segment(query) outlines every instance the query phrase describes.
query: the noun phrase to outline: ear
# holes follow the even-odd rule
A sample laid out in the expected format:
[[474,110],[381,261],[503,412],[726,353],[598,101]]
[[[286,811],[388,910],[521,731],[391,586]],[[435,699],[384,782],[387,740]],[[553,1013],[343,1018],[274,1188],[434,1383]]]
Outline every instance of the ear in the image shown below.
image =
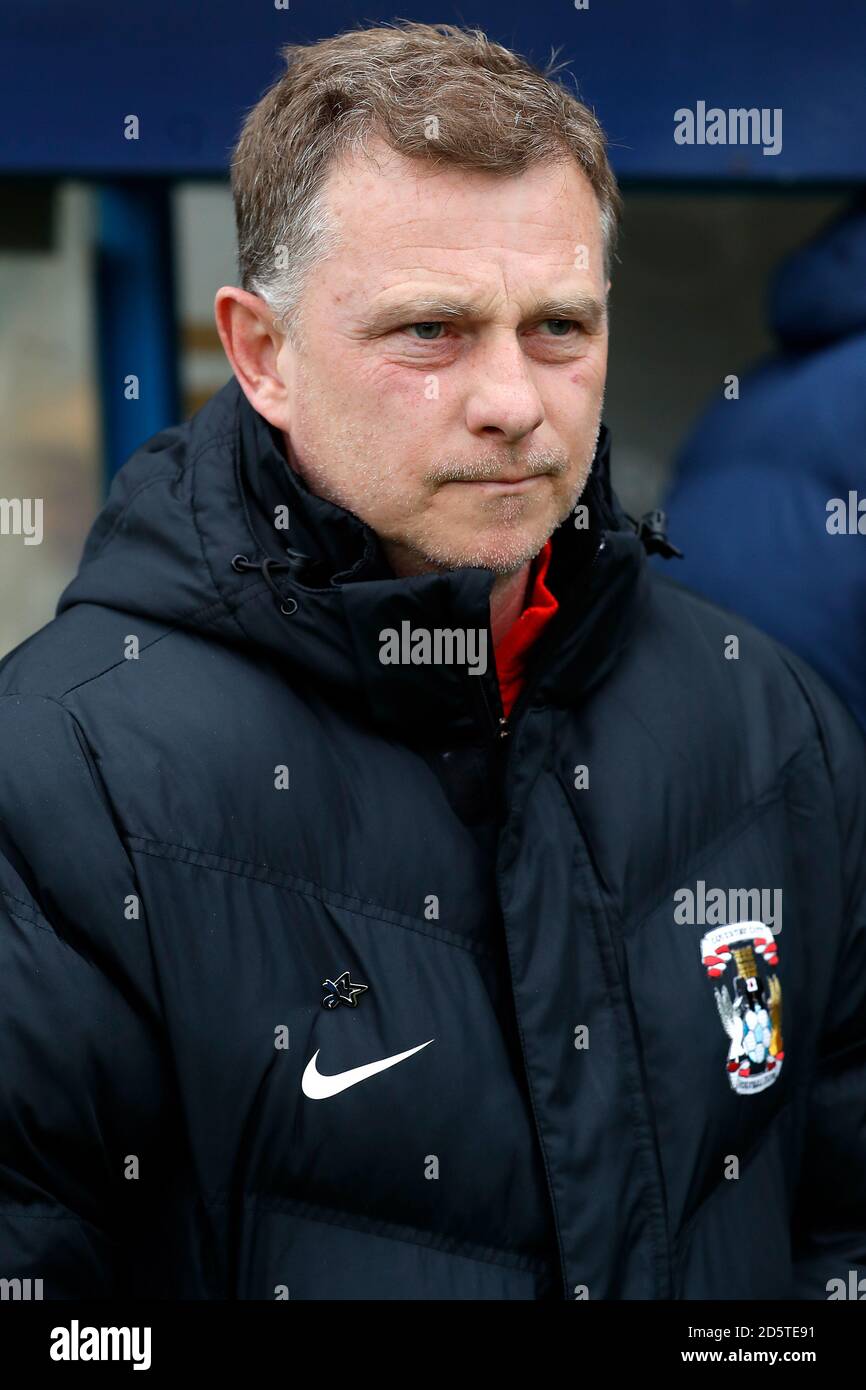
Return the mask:
[[235,286],[223,286],[217,292],[214,304],[216,325],[224,350],[242,390],[255,410],[275,426],[282,427],[287,405],[287,387],[279,368],[279,355],[285,341],[285,334],[274,319],[272,311],[262,298]]

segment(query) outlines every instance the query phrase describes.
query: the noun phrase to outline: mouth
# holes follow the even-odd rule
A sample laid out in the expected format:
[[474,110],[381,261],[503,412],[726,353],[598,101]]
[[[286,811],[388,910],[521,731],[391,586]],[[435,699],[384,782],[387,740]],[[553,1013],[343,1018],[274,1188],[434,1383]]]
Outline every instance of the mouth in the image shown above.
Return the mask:
[[519,494],[530,490],[536,484],[542,481],[546,474],[538,474],[514,479],[476,479],[454,480],[456,485],[466,488],[474,488],[489,496],[493,496]]

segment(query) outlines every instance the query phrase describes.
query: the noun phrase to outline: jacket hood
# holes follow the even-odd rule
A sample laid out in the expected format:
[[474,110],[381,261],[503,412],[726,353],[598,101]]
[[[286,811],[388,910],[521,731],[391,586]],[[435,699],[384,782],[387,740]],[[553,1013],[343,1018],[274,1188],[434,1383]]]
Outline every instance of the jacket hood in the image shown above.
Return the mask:
[[[397,579],[374,532],[354,514],[313,494],[287,463],[280,433],[251,407],[234,377],[192,419],[150,438],[121,469],[87,539],[79,572],[59,599],[58,615],[79,603],[95,604],[249,649],[260,658],[280,662],[294,681],[306,681],[375,723],[406,737],[476,737],[497,732],[501,710],[488,622],[492,571],[468,568]],[[609,433],[603,425],[583,501],[589,511],[589,528],[577,529],[569,517],[554,532],[548,580],[560,607],[530,657],[529,682],[538,668],[537,692],[553,703],[570,701],[604,675],[628,637],[647,578],[642,546],[610,490]],[[487,669],[479,676],[463,665],[384,665],[380,659],[383,629],[401,630],[406,621],[412,629],[486,630]]]
[[817,346],[866,328],[866,197],[865,193],[809,242],[786,259],[777,270],[770,290],[769,315],[772,328],[784,345],[794,348]]

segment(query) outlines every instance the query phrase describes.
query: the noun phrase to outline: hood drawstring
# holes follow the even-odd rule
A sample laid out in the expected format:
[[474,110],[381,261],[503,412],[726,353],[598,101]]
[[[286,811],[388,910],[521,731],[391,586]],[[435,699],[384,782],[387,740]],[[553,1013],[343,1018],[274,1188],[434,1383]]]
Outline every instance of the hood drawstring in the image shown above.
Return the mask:
[[[290,616],[297,612],[299,606],[296,600],[281,593],[272,577],[272,572],[291,570],[308,561],[309,557],[301,553],[287,549],[286,554],[289,558],[285,560],[268,557],[255,563],[239,553],[232,558],[231,566],[238,573],[260,571],[283,615]],[[626,513],[624,514],[635,530],[644,547],[647,554],[661,553],[665,558],[677,557],[682,558],[682,553],[666,536],[667,517],[662,510],[657,509],[646,513],[637,521]]]
[[683,558],[683,554],[668,538],[666,533],[667,519],[664,510],[656,509],[643,514],[639,521],[625,513],[627,520],[632,524],[648,555],[659,553],[666,559],[673,557]]
[[296,562],[308,558],[297,552],[287,551],[292,560],[282,560],[269,557],[259,562],[253,562],[243,555],[235,555],[231,562],[232,568],[239,573],[254,571],[260,571],[283,615],[290,616],[298,611],[298,604],[294,598],[286,597],[281,593],[272,577],[272,571],[292,570]]

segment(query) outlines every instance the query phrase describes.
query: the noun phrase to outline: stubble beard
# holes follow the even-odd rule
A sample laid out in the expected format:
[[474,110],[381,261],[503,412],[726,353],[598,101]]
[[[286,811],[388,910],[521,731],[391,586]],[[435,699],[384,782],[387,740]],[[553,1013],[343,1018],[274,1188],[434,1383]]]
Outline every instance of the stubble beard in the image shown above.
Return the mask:
[[[548,521],[532,534],[521,532],[521,524],[526,512],[526,495],[516,494],[488,500],[486,507],[495,512],[497,530],[479,543],[456,548],[440,535],[436,523],[424,524],[425,511],[421,512],[421,527],[410,536],[396,544],[414,559],[413,569],[451,570],[461,568],[488,569],[498,576],[507,576],[519,571],[538,554],[552,534],[573,511],[586,486],[595,456],[601,431],[601,412],[600,408],[592,444],[583,460],[574,485],[553,515],[553,522]],[[569,472],[568,459],[562,454],[544,454],[537,452],[527,455],[525,461],[529,472],[538,476],[545,472],[560,479]],[[455,476],[469,479],[474,472],[484,475],[484,461],[480,460],[470,469],[462,468]],[[444,470],[446,478],[451,470],[447,466]]]

